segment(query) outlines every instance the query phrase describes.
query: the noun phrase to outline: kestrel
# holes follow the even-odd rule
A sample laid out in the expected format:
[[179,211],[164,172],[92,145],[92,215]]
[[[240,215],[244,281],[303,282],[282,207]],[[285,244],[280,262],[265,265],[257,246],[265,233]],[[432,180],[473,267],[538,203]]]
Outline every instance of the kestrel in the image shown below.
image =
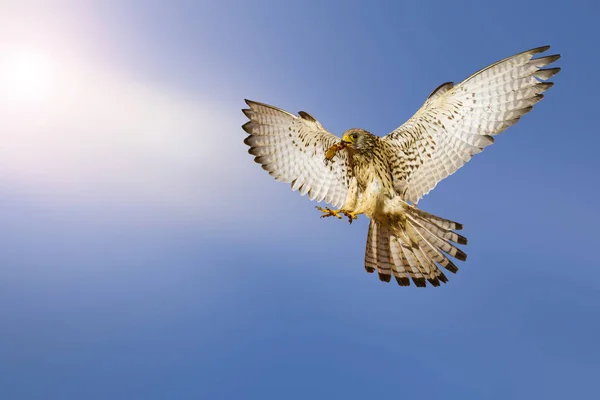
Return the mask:
[[370,218],[364,266],[368,273],[377,270],[380,280],[390,282],[392,274],[400,286],[409,286],[411,279],[417,287],[425,287],[427,282],[434,286],[448,282],[440,266],[453,273],[459,270],[450,258],[465,261],[467,256],[457,245],[467,245],[467,239],[454,231],[463,229],[463,225],[428,213],[417,208],[418,201],[435,187],[439,181],[454,173],[475,155],[494,142],[494,137],[515,123],[543,98],[543,93],[554,84],[546,81],[559,72],[561,68],[543,68],[559,59],[560,55],[533,57],[548,50],[548,45],[523,52],[495,63],[475,73],[457,85],[447,81],[432,92],[423,105],[408,121],[384,137],[378,137],[363,129],[351,129],[344,132],[341,139],[327,131],[312,115],[302,111],[297,116],[273,106],[246,100],[249,108],[242,111],[251,120],[242,126],[249,135],[244,141],[255,160],[278,181],[291,183],[291,187],[312,200],[328,202],[336,209],[316,207],[326,216],[347,217],[351,223],[360,213]]

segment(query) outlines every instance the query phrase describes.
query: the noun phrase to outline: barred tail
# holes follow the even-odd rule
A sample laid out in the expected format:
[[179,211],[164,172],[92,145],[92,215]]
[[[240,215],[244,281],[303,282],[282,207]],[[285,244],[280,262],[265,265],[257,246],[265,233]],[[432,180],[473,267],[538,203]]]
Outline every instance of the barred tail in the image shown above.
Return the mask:
[[447,283],[447,278],[439,268],[441,266],[454,274],[458,269],[448,256],[464,261],[467,256],[463,251],[456,247],[454,243],[463,245],[467,244],[467,239],[453,231],[462,229],[463,225],[425,212],[409,205],[405,210],[405,220],[392,226],[387,225],[371,219],[368,233],[365,257],[365,268],[369,274],[377,270],[380,280],[390,282],[392,274],[400,286],[409,286],[411,279],[417,287],[425,287],[427,280],[433,286],[440,286],[440,282]]

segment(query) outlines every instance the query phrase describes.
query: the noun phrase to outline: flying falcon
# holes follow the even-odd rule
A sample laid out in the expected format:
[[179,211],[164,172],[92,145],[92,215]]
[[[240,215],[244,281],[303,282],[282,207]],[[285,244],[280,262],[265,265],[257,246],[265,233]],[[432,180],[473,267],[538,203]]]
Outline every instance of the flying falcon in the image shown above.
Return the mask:
[[448,281],[440,266],[455,274],[458,269],[451,259],[466,260],[466,254],[456,246],[467,244],[467,239],[454,231],[463,229],[462,224],[438,217],[416,208],[418,201],[435,187],[439,181],[454,173],[475,155],[494,142],[494,137],[515,123],[543,98],[543,93],[554,84],[546,81],[559,72],[561,68],[543,68],[559,59],[561,55],[535,56],[548,50],[548,45],[523,52],[490,65],[456,85],[451,82],[444,83],[434,90],[419,110],[405,123],[386,136],[378,137],[363,129],[351,129],[344,132],[341,139],[326,130],[313,116],[302,110],[297,116],[273,106],[246,100],[249,108],[242,111],[251,120],[242,126],[249,135],[244,141],[256,161],[277,180],[291,184],[292,189],[319,202],[324,200],[335,208],[318,208],[324,217],[348,218],[350,222],[362,213],[370,218],[364,266],[369,274],[377,270],[380,280],[390,282],[392,274],[400,286],[409,286],[411,279],[417,287],[425,287],[427,282],[436,287]]

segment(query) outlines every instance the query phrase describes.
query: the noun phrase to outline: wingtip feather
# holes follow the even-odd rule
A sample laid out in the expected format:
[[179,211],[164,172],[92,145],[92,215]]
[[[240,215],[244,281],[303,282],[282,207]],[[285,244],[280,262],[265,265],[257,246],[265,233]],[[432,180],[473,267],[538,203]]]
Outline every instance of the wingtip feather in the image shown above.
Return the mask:
[[246,117],[250,119],[251,119],[251,114],[254,112],[250,109],[246,109],[246,108],[241,110]]
[[[252,127],[251,129],[253,122],[251,121],[249,121],[242,125],[242,128],[246,133],[251,134],[252,134]],[[244,141],[245,144],[249,145],[250,144],[246,142],[250,137],[249,135]]]
[[529,53],[536,54],[542,53],[548,50],[552,46],[548,45],[544,45],[546,46],[541,46],[530,50]]
[[541,69],[539,70],[533,74],[536,78],[545,80],[549,79],[557,74],[561,71],[561,67],[555,67],[557,68],[553,68]]

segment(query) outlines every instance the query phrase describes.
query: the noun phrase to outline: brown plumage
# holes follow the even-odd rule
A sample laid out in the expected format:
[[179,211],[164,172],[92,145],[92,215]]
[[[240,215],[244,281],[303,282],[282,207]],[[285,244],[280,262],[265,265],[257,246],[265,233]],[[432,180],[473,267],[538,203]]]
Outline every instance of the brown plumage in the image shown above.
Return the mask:
[[250,121],[242,127],[249,135],[245,141],[256,161],[277,180],[293,184],[291,188],[318,201],[324,200],[340,210],[322,209],[324,216],[346,216],[351,220],[364,213],[370,220],[365,257],[365,270],[377,273],[381,281],[390,282],[392,275],[400,286],[408,286],[411,281],[418,287],[437,286],[448,281],[440,267],[455,274],[458,269],[451,259],[466,260],[466,254],[456,246],[467,244],[467,239],[456,232],[464,227],[460,224],[425,212],[416,207],[419,199],[435,187],[439,181],[452,174],[494,141],[494,137],[515,123],[544,97],[542,93],[553,85],[544,81],[559,72],[559,68],[541,69],[559,59],[559,55],[532,58],[547,50],[546,46],[520,53],[491,65],[456,85],[448,81],[435,89],[412,118],[385,137],[378,137],[362,129],[349,129],[340,139],[330,133],[310,114],[301,111],[297,116],[272,106],[247,100],[250,108],[243,110]]

